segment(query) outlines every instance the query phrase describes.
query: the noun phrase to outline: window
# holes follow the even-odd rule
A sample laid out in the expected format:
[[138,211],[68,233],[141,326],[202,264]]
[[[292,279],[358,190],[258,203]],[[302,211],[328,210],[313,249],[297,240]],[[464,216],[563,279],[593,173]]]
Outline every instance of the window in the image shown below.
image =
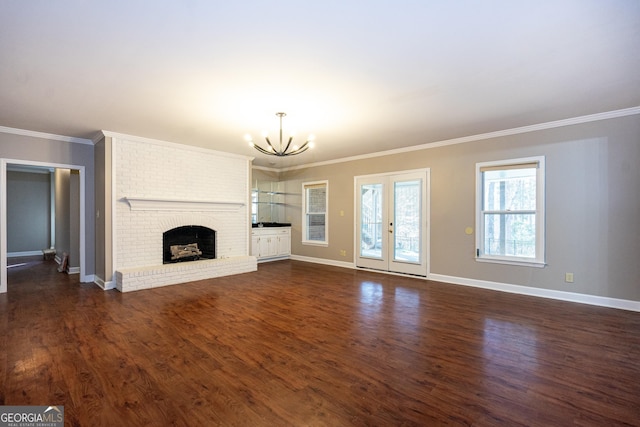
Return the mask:
[[328,226],[327,216],[328,196],[328,181],[319,181],[317,182],[303,183],[303,217],[302,221],[303,227],[303,243],[326,245],[328,244],[327,234]]
[[544,266],[544,224],[545,220],[544,205],[544,156],[496,162],[478,163],[476,167],[477,193],[476,260],[485,261],[540,266]]

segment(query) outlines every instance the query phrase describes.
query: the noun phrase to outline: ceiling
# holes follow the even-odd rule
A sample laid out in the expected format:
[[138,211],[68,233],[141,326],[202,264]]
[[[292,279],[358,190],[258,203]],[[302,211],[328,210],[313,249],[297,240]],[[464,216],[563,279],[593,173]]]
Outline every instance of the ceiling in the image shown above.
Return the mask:
[[[332,0],[307,2],[297,0],[243,1],[179,0],[172,1],[0,0],[0,126],[91,139],[103,130],[255,156],[255,164],[278,167],[318,162],[639,106],[640,102],[640,0],[441,0]],[[317,136],[316,148],[298,156],[279,158],[263,155],[249,147],[242,137],[249,132],[259,142],[263,129],[278,134],[277,111],[285,111],[284,129],[296,129],[299,142],[310,132]]]

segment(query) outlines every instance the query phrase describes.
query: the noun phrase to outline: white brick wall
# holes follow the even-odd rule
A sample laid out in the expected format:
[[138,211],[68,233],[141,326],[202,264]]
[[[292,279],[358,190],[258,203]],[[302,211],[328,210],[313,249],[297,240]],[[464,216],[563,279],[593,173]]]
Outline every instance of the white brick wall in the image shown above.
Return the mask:
[[[114,142],[115,174],[115,266],[118,290],[124,291],[153,287],[162,284],[172,284],[211,277],[248,271],[255,271],[255,261],[248,257],[249,222],[248,218],[249,172],[250,162],[245,157],[233,156],[193,147],[157,141],[119,138]],[[183,225],[203,225],[216,231],[216,257],[220,259],[238,258],[238,262],[212,262],[203,267],[207,261],[183,263],[174,268],[162,267],[162,232]],[[131,210],[126,197],[169,199],[187,201],[232,202],[244,204],[238,209],[230,211],[213,211]],[[142,275],[132,274],[141,271],[148,272]],[[170,276],[178,274],[180,280]]]

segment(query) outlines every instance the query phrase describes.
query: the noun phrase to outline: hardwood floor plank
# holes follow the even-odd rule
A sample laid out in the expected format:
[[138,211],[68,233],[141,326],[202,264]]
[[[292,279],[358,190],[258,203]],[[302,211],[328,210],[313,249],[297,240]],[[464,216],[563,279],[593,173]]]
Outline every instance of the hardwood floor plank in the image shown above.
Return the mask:
[[124,294],[77,282],[77,277],[56,272],[54,263],[31,260],[26,266],[9,269],[9,293],[0,297],[0,403],[7,405],[65,405],[66,425],[189,426],[358,426],[401,425],[548,426],[552,425],[619,426],[640,425],[640,313],[624,311],[438,283],[419,279],[291,261],[261,264],[258,272]]

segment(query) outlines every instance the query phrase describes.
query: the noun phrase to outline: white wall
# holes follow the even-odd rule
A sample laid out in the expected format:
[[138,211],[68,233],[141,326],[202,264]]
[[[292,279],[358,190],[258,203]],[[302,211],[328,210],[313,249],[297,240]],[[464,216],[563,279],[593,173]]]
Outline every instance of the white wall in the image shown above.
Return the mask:
[[[114,231],[114,270],[126,273],[136,269],[148,271],[150,267],[162,267],[162,233],[174,227],[185,225],[202,225],[216,230],[216,258],[223,259],[249,256],[249,197],[250,159],[243,156],[231,155],[183,145],[132,137],[120,137],[113,140],[114,152],[115,200]],[[161,209],[156,202],[153,208],[132,209],[130,198],[160,202]],[[247,271],[254,269],[255,262],[248,260]],[[185,282],[192,279],[187,272],[181,272]],[[135,284],[139,288],[152,286],[145,284]],[[198,202],[206,202],[199,209]],[[191,202],[187,207],[181,202]],[[233,203],[229,209],[226,203]],[[193,264],[206,262],[198,261]]]

